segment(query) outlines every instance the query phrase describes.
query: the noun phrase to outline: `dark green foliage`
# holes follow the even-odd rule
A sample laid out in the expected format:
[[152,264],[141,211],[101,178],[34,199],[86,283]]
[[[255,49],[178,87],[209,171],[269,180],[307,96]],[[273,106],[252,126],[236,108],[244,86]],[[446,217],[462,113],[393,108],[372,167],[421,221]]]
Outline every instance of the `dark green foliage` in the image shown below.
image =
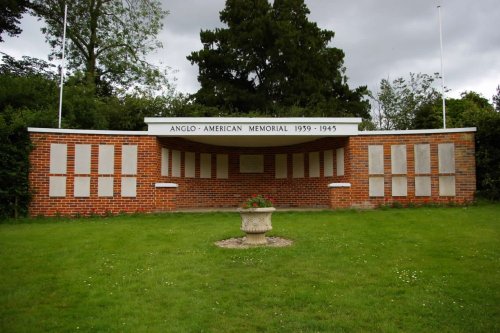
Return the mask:
[[433,102],[426,103],[420,107],[417,111],[415,115],[414,124],[414,129],[426,129],[441,128],[443,123],[442,117],[441,115],[442,105],[440,100],[436,100]]
[[202,87],[194,96],[197,103],[211,107],[219,107],[223,113],[248,115],[253,114],[273,116],[297,115],[308,116],[358,116],[369,118],[368,103],[363,99],[367,89],[363,86],[352,91],[348,86],[343,65],[344,54],[342,50],[328,46],[335,32],[318,28],[316,23],[308,21],[309,10],[302,0],[276,0],[271,6],[267,0],[228,0],[224,9],[220,13],[220,19],[228,27],[211,30],[204,30],[199,34],[204,48],[187,57],[194,64],[199,66],[199,81]]
[[481,119],[477,123],[478,131],[476,134],[476,156],[477,176],[478,190],[481,195],[487,198],[495,200],[500,200],[500,146],[498,141],[500,137],[500,114],[497,112],[488,115]]
[[19,34],[23,31],[19,26],[23,13],[27,10],[28,0],[2,0],[0,8],[0,42],[3,42],[2,34],[5,32],[10,36],[14,36]]
[[33,61],[29,58],[18,61],[4,54],[0,68],[0,200],[0,218],[15,217],[26,214],[30,196],[28,176],[29,172],[29,154],[31,147],[27,127],[29,126],[50,127],[57,124],[57,111],[51,107],[57,100],[57,84],[51,78],[49,66],[42,61]]
[[29,160],[30,142],[24,119],[10,107],[6,107],[0,115],[0,214],[0,218],[11,217],[16,217],[26,214],[30,196],[28,176],[29,170]]

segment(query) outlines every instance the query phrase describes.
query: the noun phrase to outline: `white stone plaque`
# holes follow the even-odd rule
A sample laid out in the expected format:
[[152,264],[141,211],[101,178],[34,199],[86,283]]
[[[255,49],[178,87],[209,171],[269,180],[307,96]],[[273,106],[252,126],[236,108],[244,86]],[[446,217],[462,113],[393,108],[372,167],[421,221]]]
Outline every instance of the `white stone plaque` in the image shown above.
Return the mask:
[[287,178],[287,154],[276,154],[275,157],[275,178],[278,179],[282,179]]
[[430,174],[430,145],[428,144],[416,144],[414,147],[414,155],[415,163],[414,165],[416,174]]
[[368,149],[369,175],[380,174],[384,174],[384,165],[383,146],[381,145],[371,145],[367,147],[369,148]]
[[75,174],[90,174],[91,168],[91,144],[75,144]]
[[324,176],[327,177],[332,177],[333,175],[333,150],[323,151],[324,167]]
[[293,155],[293,161],[292,159],[293,165],[293,178],[304,178],[304,154],[302,153],[296,153],[294,154]]
[[439,144],[438,147],[439,172],[440,174],[447,173],[455,173],[455,148],[453,143],[447,143],[445,144]]
[[123,145],[122,148],[122,174],[127,175],[136,175],[137,173],[137,156],[138,154],[137,145]]
[[169,149],[165,148],[162,148],[161,151],[161,176],[168,176],[169,174]]
[[196,171],[195,164],[195,153],[193,152],[185,152],[185,164],[184,169],[185,177],[188,178],[194,178],[195,176]]
[[431,177],[429,176],[415,176],[415,196],[419,197],[424,196],[431,196]]
[[344,176],[344,148],[340,148],[336,149],[336,160],[337,176]]
[[136,177],[122,177],[121,180],[121,196],[124,197],[136,197],[136,188],[137,186]]
[[455,176],[439,176],[439,195],[442,196],[454,196],[456,195],[455,184]]
[[200,156],[200,178],[211,178],[212,170],[211,172],[212,165],[211,163],[212,155],[208,153],[201,153]]
[[319,152],[313,152],[309,153],[309,176],[310,178],[319,177],[320,175],[320,163]]
[[172,150],[172,177],[180,177],[181,175],[181,152],[176,150]]
[[74,197],[89,197],[90,195],[90,177],[74,177]]
[[384,177],[369,177],[369,196],[372,197],[384,197]]
[[52,197],[65,197],[66,195],[66,177],[64,176],[50,176],[49,179],[49,196]]
[[50,149],[50,174],[66,174],[67,170],[67,144],[51,144]]
[[391,170],[392,174],[406,174],[407,172],[407,162],[406,145],[391,145]]
[[240,155],[240,173],[263,173],[264,171],[264,156],[262,155]]
[[99,174],[114,174],[114,145],[99,145],[98,171]]
[[114,193],[113,185],[114,183],[114,178],[112,177],[99,177],[98,180],[98,196],[101,197],[113,197]]
[[392,195],[393,197],[398,196],[407,196],[407,177],[405,176],[393,176],[392,179]]
[[216,157],[216,177],[220,179],[227,179],[228,177],[228,155],[226,154],[217,154]]

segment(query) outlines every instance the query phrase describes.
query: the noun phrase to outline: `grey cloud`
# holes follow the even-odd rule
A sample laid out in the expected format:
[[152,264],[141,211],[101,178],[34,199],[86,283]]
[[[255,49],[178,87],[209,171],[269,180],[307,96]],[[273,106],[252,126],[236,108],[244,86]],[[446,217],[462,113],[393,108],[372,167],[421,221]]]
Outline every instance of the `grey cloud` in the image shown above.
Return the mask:
[[[407,76],[409,72],[431,74],[440,70],[440,63],[437,0],[305,0],[310,12],[310,20],[316,22],[320,28],[332,30],[336,33],[332,45],[345,51],[345,63],[351,87],[365,85],[376,91],[381,78]],[[500,6],[497,0],[441,0],[442,8],[446,85],[452,89],[451,95],[458,96],[463,89],[479,91],[489,98],[494,94],[496,86],[500,83],[500,30],[497,25],[500,18]],[[220,27],[219,12],[224,8],[225,0],[163,0],[163,7],[171,12],[165,19],[164,29],[160,36],[165,48],[149,58],[153,61],[164,63],[177,71],[177,88],[184,92],[194,92],[198,89],[197,68],[187,61],[186,56],[202,47],[199,38],[199,30]],[[1,49],[17,56],[24,54],[46,59],[49,49],[39,31],[40,24],[33,19],[25,19],[23,23],[24,32],[17,40],[11,39],[0,45]]]

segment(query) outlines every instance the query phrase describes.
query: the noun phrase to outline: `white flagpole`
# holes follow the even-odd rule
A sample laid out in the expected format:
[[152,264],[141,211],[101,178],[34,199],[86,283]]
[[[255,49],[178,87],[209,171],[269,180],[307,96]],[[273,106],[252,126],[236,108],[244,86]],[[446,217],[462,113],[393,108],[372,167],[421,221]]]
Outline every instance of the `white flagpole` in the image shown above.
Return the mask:
[[441,13],[441,6],[439,5],[437,6],[438,10],[439,24],[440,42],[441,64],[441,75],[442,81],[441,79],[442,91],[442,106],[443,124],[443,128],[446,129],[446,115],[445,94],[445,79],[443,61],[443,47],[442,34]]
[[67,12],[67,5],[65,4],[64,20],[63,35],[62,57],[61,70],[60,90],[59,107],[59,109],[58,128],[61,128],[62,108],[63,85],[64,77],[65,47],[66,32]]

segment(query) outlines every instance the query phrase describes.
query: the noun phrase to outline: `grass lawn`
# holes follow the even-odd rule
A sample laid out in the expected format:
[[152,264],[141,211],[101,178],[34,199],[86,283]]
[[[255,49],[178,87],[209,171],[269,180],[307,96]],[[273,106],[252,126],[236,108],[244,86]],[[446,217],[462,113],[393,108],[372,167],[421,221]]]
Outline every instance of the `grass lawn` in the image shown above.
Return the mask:
[[222,249],[215,246],[214,241],[241,235],[238,213],[184,213],[75,219],[36,219],[0,223],[0,332],[500,332],[500,204],[483,204],[471,207],[395,209],[368,211],[278,212],[273,215],[273,235],[293,239],[294,245],[287,248]]

